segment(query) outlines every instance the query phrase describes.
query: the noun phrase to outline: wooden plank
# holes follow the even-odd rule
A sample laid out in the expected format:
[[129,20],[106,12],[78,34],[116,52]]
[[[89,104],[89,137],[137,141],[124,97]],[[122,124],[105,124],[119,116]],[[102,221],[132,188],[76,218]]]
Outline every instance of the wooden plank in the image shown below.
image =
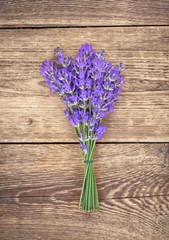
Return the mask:
[[[79,199],[84,173],[84,169],[83,158],[81,153],[79,144],[52,145],[48,144],[42,145],[19,145],[13,145],[3,144],[1,146],[0,193],[0,197],[16,197],[45,196],[60,200],[75,200]],[[94,158],[94,163],[95,173],[97,181],[100,199],[105,201],[110,198],[118,198],[152,196],[169,194],[169,179],[168,175],[169,171],[169,144],[100,144],[96,146]]]
[[77,209],[77,201],[71,202],[65,201],[61,201],[57,203],[54,199],[50,202],[45,203],[45,200],[37,202],[33,197],[30,203],[28,198],[24,201],[17,201],[12,204],[0,204],[0,219],[1,225],[0,230],[1,240],[11,239],[18,240],[22,239],[27,240],[37,239],[62,240],[70,239],[75,240],[83,239],[88,240],[104,239],[109,240],[115,239],[118,240],[152,240],[156,240],[160,239],[164,240],[168,240],[169,236],[169,230],[168,226],[169,216],[169,197],[155,197],[136,199],[110,199],[100,204],[100,211],[88,213],[79,212]]
[[63,112],[65,106],[54,93],[50,93],[48,86],[44,83],[44,79],[40,75],[38,65],[45,59],[51,59],[53,49],[59,46],[64,49],[67,54],[75,56],[81,44],[87,42],[93,44],[94,49],[105,49],[107,59],[114,64],[124,62],[126,66],[125,74],[126,80],[126,84],[122,89],[122,94],[113,114],[109,115],[104,122],[108,126],[108,131],[104,136],[103,141],[130,142],[165,142],[169,141],[169,83],[168,76],[169,72],[168,55],[169,43],[167,40],[169,32],[169,27],[123,28],[61,29],[29,29],[1,30],[0,38],[1,44],[0,49],[1,53],[0,58],[0,105],[1,107],[0,142],[73,142],[77,141],[73,127],[69,125]]
[[80,154],[79,146],[75,144],[56,145],[52,144],[38,145],[28,145],[20,144],[14,145],[2,144],[1,149],[0,188],[0,232],[1,240],[12,239],[16,240],[21,239],[47,239],[51,240],[56,239],[106,239],[129,240],[133,239],[144,240],[155,240],[159,239],[168,240],[169,236],[168,222],[169,218],[169,182],[168,173],[169,159],[168,155],[169,144],[97,144],[94,158],[95,162],[94,166],[98,185],[100,201],[100,211],[88,213],[84,213],[77,210],[78,202],[83,175],[83,160]]
[[91,1],[87,0],[83,1],[78,1],[74,0],[70,1],[66,0],[62,1],[48,0],[44,0],[43,2],[39,0],[31,1],[21,0],[23,1],[15,0],[16,1],[9,0],[5,0],[0,2],[0,16],[1,14],[0,23],[0,27],[6,27],[10,26],[14,27],[19,26],[31,26],[87,26],[92,26],[131,25],[165,25],[169,24],[169,5],[167,0],[163,0],[159,1],[155,0],[148,0],[137,1],[131,0],[125,1],[111,0],[97,1],[95,0]]

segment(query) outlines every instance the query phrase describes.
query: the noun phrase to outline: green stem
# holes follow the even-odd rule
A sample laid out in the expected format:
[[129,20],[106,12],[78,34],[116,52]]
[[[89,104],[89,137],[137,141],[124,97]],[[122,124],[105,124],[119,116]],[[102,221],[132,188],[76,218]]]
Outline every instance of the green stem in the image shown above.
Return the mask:
[[76,126],[75,128],[74,126],[76,133],[77,137],[79,140],[79,136],[80,136],[78,131]]
[[86,182],[86,178],[88,170],[88,166],[89,166],[88,164],[85,168],[84,178],[83,183],[81,194],[79,204],[79,211],[80,209],[81,203],[84,190],[85,182]]

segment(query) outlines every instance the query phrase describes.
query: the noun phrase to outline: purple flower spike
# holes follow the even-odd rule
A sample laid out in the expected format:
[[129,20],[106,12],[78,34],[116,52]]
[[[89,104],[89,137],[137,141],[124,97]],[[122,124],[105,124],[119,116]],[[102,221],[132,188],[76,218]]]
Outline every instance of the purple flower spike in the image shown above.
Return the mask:
[[83,145],[83,143],[80,143],[81,149],[82,152],[87,153],[87,149],[88,149],[87,145]]
[[98,140],[102,140],[103,133],[107,132],[107,130],[105,126],[99,126],[96,130],[96,132],[98,136]]

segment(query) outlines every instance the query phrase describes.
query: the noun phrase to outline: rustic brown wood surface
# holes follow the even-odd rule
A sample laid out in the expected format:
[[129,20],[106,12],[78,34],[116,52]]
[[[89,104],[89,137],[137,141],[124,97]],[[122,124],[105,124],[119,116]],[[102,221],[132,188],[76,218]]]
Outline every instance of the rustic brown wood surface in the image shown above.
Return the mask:
[[125,73],[126,81],[126,85],[122,86],[122,94],[113,114],[109,115],[105,121],[109,131],[104,136],[103,141],[108,142],[112,141],[119,142],[165,142],[169,141],[169,84],[168,77],[169,73],[168,56],[169,43],[167,39],[169,35],[169,27],[154,27],[130,28],[122,27],[120,28],[54,29],[19,29],[1,30],[0,39],[1,43],[0,68],[0,76],[1,80],[0,89],[1,94],[0,101],[1,109],[0,142],[78,142],[73,127],[69,125],[68,121],[64,115],[65,106],[54,93],[50,93],[49,88],[39,72],[39,66],[45,58],[50,59],[53,55],[52,50],[59,45],[68,54],[75,56],[81,44],[87,42],[92,43],[96,50],[101,48],[105,49],[106,57],[114,64],[123,61],[126,67]]
[[[83,178],[84,170],[83,158],[80,149],[79,144],[73,144],[31,145],[7,145],[1,145],[1,154],[2,154],[0,174],[0,197],[48,196],[52,196],[64,200],[79,199],[80,190]],[[106,200],[108,198],[141,197],[147,196],[168,195],[169,183],[168,173],[169,167],[169,144],[97,144],[94,157],[96,177],[98,185],[100,199]]]
[[[5,0],[0,2],[0,175],[0,240],[97,240],[169,240],[169,39],[169,5],[168,0],[126,1],[110,0],[98,1],[69,1],[39,0],[31,1]],[[66,54],[75,56],[82,43],[91,43],[95,50],[104,49],[106,57],[113,65],[124,62],[126,69],[124,73],[126,82],[115,108],[114,113],[109,115],[104,121],[108,129],[101,143],[96,145],[94,157],[94,166],[100,201],[100,211],[87,213],[77,210],[84,173],[83,159],[74,130],[64,115],[64,105],[54,93],[50,92],[49,88],[39,73],[39,65],[45,60],[53,57],[53,50],[58,46],[62,48]]]
[[83,176],[83,159],[80,155],[79,145],[71,144],[60,145],[56,144],[34,145],[6,145],[1,145],[2,160],[1,158],[0,181],[1,182],[0,189],[0,220],[1,224],[0,231],[1,239],[10,239],[10,235],[14,239],[69,239],[113,239],[123,239],[130,240],[135,238],[140,239],[158,239],[161,235],[163,240],[167,240],[169,235],[168,220],[169,222],[169,196],[168,192],[169,186],[168,172],[169,168],[169,144],[112,144],[108,145],[97,144],[94,159],[94,164],[99,192],[100,206],[100,212],[85,213],[77,211],[78,202]]
[[24,239],[37,240],[41,239],[58,240],[65,240],[70,239],[76,240],[83,239],[87,240],[100,239],[113,240],[111,239],[128,240],[132,240],[136,239],[143,240],[168,240],[169,232],[168,224],[169,220],[168,209],[169,196],[157,196],[156,197],[113,199],[105,200],[105,202],[101,202],[100,206],[101,210],[97,212],[85,213],[77,211],[77,201],[58,200],[53,198],[39,198],[13,199],[13,203],[2,202],[0,221],[1,221],[0,231],[1,235],[1,240],[12,239],[16,240]]
[[91,26],[130,25],[154,25],[169,24],[169,7],[168,0],[144,0],[140,1],[130,0],[125,1],[113,0],[108,0],[100,1],[94,0],[92,1],[88,0],[82,1],[71,0],[73,1],[65,0],[60,1],[50,0],[36,0],[32,1],[24,0],[4,0],[0,2],[0,26],[4,27],[13,26],[64,26]]

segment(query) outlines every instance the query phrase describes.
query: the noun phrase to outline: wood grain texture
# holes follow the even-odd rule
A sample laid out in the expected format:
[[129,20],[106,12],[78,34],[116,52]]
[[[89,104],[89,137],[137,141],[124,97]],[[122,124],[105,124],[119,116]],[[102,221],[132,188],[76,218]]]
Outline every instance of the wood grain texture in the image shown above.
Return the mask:
[[97,212],[85,213],[77,211],[77,201],[70,202],[68,201],[53,201],[46,203],[44,199],[43,202],[33,199],[33,203],[29,203],[29,198],[26,198],[26,201],[22,200],[18,201],[14,200],[16,202],[10,204],[6,203],[0,204],[0,219],[1,225],[0,230],[1,240],[11,239],[18,240],[24,239],[25,240],[39,239],[44,240],[46,239],[51,240],[68,240],[66,239],[77,240],[81,239],[90,240],[96,239],[105,240],[110,240],[114,239],[119,240],[153,240],[168,240],[169,236],[169,230],[168,226],[169,218],[169,197],[165,196],[155,197],[136,199],[110,199],[100,204],[100,211]]
[[155,0],[145,0],[139,1],[131,0],[123,1],[113,0],[95,1],[97,0],[89,1],[90,0],[81,1],[71,0],[73,1],[64,0],[60,1],[50,0],[44,0],[42,1],[38,0],[32,1],[24,0],[18,1],[20,0],[11,1],[13,0],[5,0],[0,2],[0,27],[17,26],[85,26],[97,26],[124,25],[163,25],[169,24],[169,5],[167,0],[163,0],[159,1]]
[[[50,145],[47,144],[43,145],[11,145],[5,144],[1,146],[0,192],[0,197],[14,197],[51,196],[56,199],[61,200],[70,200],[79,199],[80,191],[84,174],[84,167],[82,153],[81,155],[79,144],[70,144],[60,145],[56,144]],[[133,197],[137,198],[147,196],[165,195],[169,194],[169,144],[102,144],[98,144],[95,150],[94,161],[94,165],[100,200],[104,200],[111,198],[120,198]]]
[[134,239],[141,240],[158,240],[156,239],[168,240],[169,234],[168,222],[169,218],[169,180],[168,176],[169,168],[169,144],[123,144],[97,145],[95,153],[94,162],[95,172],[98,184],[100,203],[100,212],[85,213],[77,211],[78,201],[81,186],[83,178],[83,163],[78,144],[53,145],[30,145],[12,145],[5,144],[0,146],[1,150],[0,187],[0,232],[1,240],[12,239],[16,240],[25,239],[47,239],[51,240],[76,239],[103,239],[130,240]]
[[133,27],[127,28],[122,27],[120,28],[98,28],[86,29],[82,28],[64,29],[26,29],[0,30],[0,37],[1,44],[0,49],[1,53],[0,58],[0,103],[1,107],[0,112],[1,116],[0,123],[0,142],[77,142],[74,130],[69,124],[63,112],[65,106],[54,93],[50,93],[48,86],[44,83],[44,79],[40,75],[38,66],[45,59],[51,59],[53,49],[59,46],[64,50],[66,54],[75,56],[81,44],[87,42],[93,44],[94,49],[105,49],[106,54],[106,58],[114,64],[121,62],[125,63],[126,68],[125,72],[126,84],[122,89],[122,94],[115,108],[114,114],[109,115],[104,122],[108,126],[108,131],[104,136],[103,141],[130,142],[165,142],[169,141],[169,62],[168,55],[169,43],[168,39],[169,33],[169,27],[155,27],[137,28]]

